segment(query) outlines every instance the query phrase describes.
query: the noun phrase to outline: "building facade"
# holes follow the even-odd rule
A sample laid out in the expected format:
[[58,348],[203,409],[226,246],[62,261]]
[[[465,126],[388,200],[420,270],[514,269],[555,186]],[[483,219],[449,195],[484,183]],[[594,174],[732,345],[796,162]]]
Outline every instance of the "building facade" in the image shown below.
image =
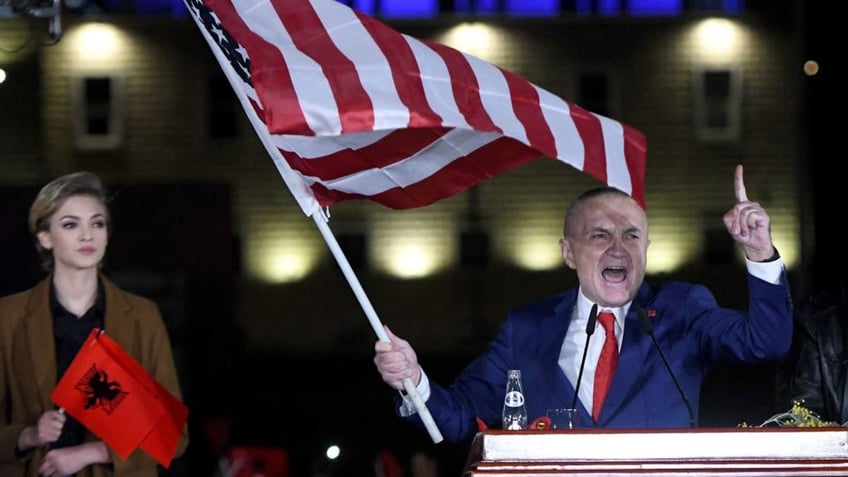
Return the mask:
[[[43,39],[43,26],[23,18],[0,18],[0,67],[7,77],[0,87],[0,185],[4,251],[21,272],[3,280],[4,293],[29,286],[39,274],[25,227],[27,208],[38,187],[55,176],[80,169],[95,171],[116,188],[116,233],[107,269],[129,286],[160,300],[185,368],[191,372],[189,395],[201,395],[221,382],[220,368],[238,374],[231,354],[306,356],[355,356],[367,367],[376,336],[313,222],[295,202],[241,110],[196,26],[186,19],[105,16],[68,19],[58,42]],[[663,18],[622,18],[490,19],[468,22],[459,17],[391,23],[399,30],[416,37],[442,42],[509,70],[570,101],[640,129],[648,139],[646,203],[650,220],[649,279],[681,278],[707,283],[723,305],[746,305],[744,265],[720,218],[733,204],[734,165],[743,163],[749,198],[763,204],[771,215],[774,239],[789,268],[794,292],[801,297],[808,288],[812,239],[800,33],[790,14],[780,18],[752,15],[716,18],[695,15]],[[577,282],[563,264],[559,250],[563,213],[571,198],[599,182],[552,159],[542,158],[428,207],[397,212],[362,200],[332,206],[329,223],[380,318],[416,346],[422,358],[451,363],[433,373],[447,378],[492,337],[511,307],[556,292]],[[202,414],[216,414],[226,402],[199,405]],[[198,329],[212,330],[212,338],[197,339]],[[379,388],[378,376],[363,374]]]

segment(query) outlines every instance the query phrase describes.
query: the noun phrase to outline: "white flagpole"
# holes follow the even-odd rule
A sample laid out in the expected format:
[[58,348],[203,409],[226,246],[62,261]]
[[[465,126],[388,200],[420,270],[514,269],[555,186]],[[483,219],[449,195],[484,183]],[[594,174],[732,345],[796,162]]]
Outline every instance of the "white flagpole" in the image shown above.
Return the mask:
[[[260,119],[247,97],[242,81],[237,75],[226,56],[222,53],[221,48],[204,26],[191,2],[186,0],[186,4],[203,36],[206,40],[242,105],[261,142],[273,160],[285,183],[305,213],[313,218],[367,316],[375,332],[380,340],[388,342],[389,338],[341,249],[327,224],[328,220],[309,190],[302,180],[298,179],[281,155],[276,145],[272,142],[266,126]],[[403,382],[406,391],[434,442],[439,443],[443,438],[424,403],[411,380],[407,378]]]
[[[333,234],[329,228],[327,216],[319,209],[311,215],[319,230],[342,271],[379,339],[386,342],[390,341],[386,332],[374,309]],[[442,442],[443,438],[429,411],[410,378],[404,378],[403,383],[406,392],[411,399],[434,443]]]

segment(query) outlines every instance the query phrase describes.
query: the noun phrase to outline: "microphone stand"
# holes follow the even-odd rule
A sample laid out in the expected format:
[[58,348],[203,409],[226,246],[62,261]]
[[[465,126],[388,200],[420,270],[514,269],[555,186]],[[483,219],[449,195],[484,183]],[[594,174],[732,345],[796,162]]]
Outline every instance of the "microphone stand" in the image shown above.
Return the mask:
[[653,325],[642,307],[637,302],[632,303],[636,308],[637,314],[639,318],[640,324],[644,332],[649,335],[655,347],[659,353],[663,362],[673,381],[679,393],[682,398],[688,412],[689,418],[689,423],[691,428],[696,427],[695,419],[692,407],[673,371],[662,348],[659,345],[654,334]]
[[581,382],[588,350],[589,340],[594,331],[596,326],[598,306],[597,304],[593,304],[587,321],[586,334],[587,334],[580,367],[575,388],[571,409],[575,409],[579,394],[579,390]]

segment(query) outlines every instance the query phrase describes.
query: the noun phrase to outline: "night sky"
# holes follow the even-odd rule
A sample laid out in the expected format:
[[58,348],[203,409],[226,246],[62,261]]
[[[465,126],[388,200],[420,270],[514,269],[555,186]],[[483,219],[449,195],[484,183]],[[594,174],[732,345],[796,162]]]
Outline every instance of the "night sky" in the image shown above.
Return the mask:
[[832,5],[825,6],[822,0],[800,1],[803,6],[806,28],[806,44],[802,47],[806,58],[818,61],[820,69],[816,76],[805,78],[807,115],[803,120],[807,123],[810,171],[812,180],[815,228],[815,251],[812,266],[812,284],[814,290],[840,290],[848,281],[844,275],[848,262],[848,244],[844,230],[846,198],[838,196],[837,191],[845,187],[845,181],[841,175],[845,158],[842,140],[845,134],[841,115],[845,104],[844,37],[834,30]]

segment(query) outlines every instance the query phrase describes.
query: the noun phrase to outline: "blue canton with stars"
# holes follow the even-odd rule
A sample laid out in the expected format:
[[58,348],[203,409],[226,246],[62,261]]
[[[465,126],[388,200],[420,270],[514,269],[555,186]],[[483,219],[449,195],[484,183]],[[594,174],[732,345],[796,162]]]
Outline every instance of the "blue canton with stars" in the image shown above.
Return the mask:
[[200,0],[184,0],[188,8],[200,21],[204,27],[215,40],[224,55],[228,60],[233,69],[243,81],[252,87],[250,72],[250,60],[245,49],[224,29],[216,15]]

